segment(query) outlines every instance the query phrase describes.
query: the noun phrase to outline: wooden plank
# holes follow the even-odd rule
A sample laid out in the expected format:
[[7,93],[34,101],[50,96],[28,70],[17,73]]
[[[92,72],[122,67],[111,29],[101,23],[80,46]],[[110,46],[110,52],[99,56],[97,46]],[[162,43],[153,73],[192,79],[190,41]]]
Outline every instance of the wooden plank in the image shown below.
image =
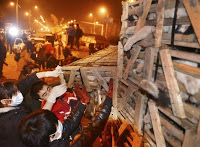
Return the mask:
[[170,130],[170,134],[171,134],[181,141],[181,143],[184,139],[184,135],[182,131],[178,129],[173,125],[165,119],[162,117],[160,117],[161,123],[169,132]]
[[199,147],[200,143],[200,136],[198,136],[194,130],[186,130],[186,131],[182,147]]
[[198,68],[184,64],[176,62],[173,62],[174,69],[178,71],[192,76],[196,78],[200,78],[200,68]]
[[126,2],[122,1],[122,6],[123,10],[121,18],[122,24],[122,29],[127,28],[128,24],[127,20],[125,19],[128,19],[128,6],[129,8],[128,2]]
[[200,136],[200,118],[199,121],[197,128],[197,135]]
[[160,49],[160,53],[162,64],[162,65],[164,72],[165,77],[168,89],[171,102],[172,106],[172,108],[174,115],[181,118],[185,118],[186,117],[185,114],[181,97],[180,92],[177,81],[175,77],[175,72],[174,72],[172,60],[170,54],[169,49],[162,49],[161,51]]
[[188,14],[193,27],[196,35],[198,39],[199,45],[200,43],[200,19],[199,20],[200,16],[199,18],[200,11],[200,6],[198,0],[193,0],[187,1],[189,0],[184,0],[182,1],[185,7]]
[[128,123],[124,122],[120,127],[118,131],[119,136],[118,139],[118,141],[123,134],[126,129],[129,125]]
[[157,48],[161,47],[162,36],[163,32],[164,16],[165,4],[165,0],[159,0],[158,3],[156,11],[157,21],[155,35],[155,47]]
[[200,55],[199,54],[184,52],[185,51],[171,50],[170,51],[171,56],[176,57],[178,58],[187,60],[195,62],[200,63]]
[[117,98],[118,90],[118,77],[116,71],[113,71],[113,94],[112,103],[114,108],[113,113],[113,119],[116,120],[117,120],[117,116],[118,108],[117,110],[118,102]]
[[154,102],[150,101],[149,100],[148,104],[151,117],[153,128],[156,141],[156,145],[159,147],[166,147],[166,146],[162,130],[160,119],[159,115],[158,110]]
[[90,91],[91,93],[92,89],[90,86],[87,75],[87,70],[81,68],[80,70],[81,72],[82,79],[86,88],[89,93]]
[[145,112],[147,99],[144,95],[138,94],[136,100],[135,114],[134,121],[137,128],[137,132],[141,135],[143,134],[142,130],[143,124],[143,117]]
[[[176,41],[189,42],[194,43],[196,41],[196,37],[195,34],[184,35],[182,34],[175,34],[174,39],[174,41]],[[167,40],[171,41],[171,33],[163,33],[162,40]]]
[[122,78],[123,72],[123,67],[124,69],[123,62],[123,57],[124,53],[123,46],[120,40],[118,43],[118,55],[117,70],[117,74],[119,78]]
[[96,78],[99,82],[104,88],[108,93],[109,89],[109,88],[107,83],[103,77],[99,74],[97,70],[91,70],[91,71]]
[[140,46],[136,46],[134,50],[134,53],[131,57],[126,67],[124,72],[123,77],[125,80],[128,78],[129,71],[132,69],[133,65],[135,62],[141,50],[141,47]]
[[131,134],[132,138],[133,138],[132,147],[139,147],[143,146],[142,141],[142,137],[141,137],[137,134],[134,132],[129,133]]
[[132,87],[128,87],[123,97],[120,101],[119,104],[121,105],[118,105],[118,109],[119,111],[123,109],[124,106],[127,102],[130,97],[131,93],[132,94],[134,90]]
[[144,65],[143,70],[143,78],[149,80],[150,82],[152,77],[153,71],[154,62],[155,48],[149,47],[151,48],[146,48],[145,51]]
[[137,32],[143,27],[144,27],[148,13],[149,13],[149,10],[151,6],[152,0],[144,0],[143,3],[143,13],[141,17],[140,16],[136,26],[135,31],[136,32]]
[[[180,46],[194,48],[198,48],[199,50],[200,46],[199,43],[194,43],[184,42],[178,41],[174,41],[174,45],[176,46]],[[162,43],[165,44],[171,45],[171,41],[167,40],[162,40]]]
[[75,74],[76,70],[71,70],[71,71],[68,83],[68,88],[72,88],[73,86],[74,81],[75,77]]

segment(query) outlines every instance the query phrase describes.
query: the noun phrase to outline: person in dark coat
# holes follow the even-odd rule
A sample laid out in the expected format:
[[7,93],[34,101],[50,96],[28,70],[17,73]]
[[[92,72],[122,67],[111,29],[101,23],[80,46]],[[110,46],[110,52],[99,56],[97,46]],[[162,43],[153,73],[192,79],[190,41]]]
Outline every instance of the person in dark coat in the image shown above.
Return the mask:
[[[16,83],[13,81],[7,81],[3,83],[0,83],[0,135],[0,145],[3,147],[23,147],[25,146],[22,142],[19,137],[18,131],[18,127],[22,119],[31,112],[31,110],[23,101],[24,97],[32,84],[40,79],[40,78],[47,77],[51,76],[56,77],[60,75],[60,71],[53,71],[35,73],[30,75]],[[53,94],[56,96],[60,96],[61,95],[57,95]]]
[[79,41],[82,36],[83,36],[83,32],[79,25],[80,24],[76,24],[77,27],[76,32],[76,45],[79,50]]
[[51,112],[47,110],[39,110],[32,113],[24,118],[20,125],[19,130],[21,138],[24,143],[25,144],[30,147],[42,146],[59,147],[63,147],[74,146],[83,147],[92,146],[92,145],[98,136],[104,128],[111,111],[112,103],[113,84],[112,79],[109,85],[109,91],[106,99],[101,107],[100,111],[97,111],[96,115],[93,118],[91,122],[78,133],[75,137],[73,141],[70,140],[69,135],[70,133],[74,131],[82,117],[86,106],[82,103],[85,103],[81,101],[70,117],[62,123],[58,121],[57,117]]
[[68,38],[68,45],[69,43],[71,45],[71,49],[73,49],[74,38],[76,35],[76,31],[74,27],[74,25],[72,22],[67,30]]
[[3,42],[1,38],[0,40],[0,77],[3,77],[3,71],[2,73],[3,69],[3,65],[5,61],[7,52],[6,49],[6,47],[5,47]]

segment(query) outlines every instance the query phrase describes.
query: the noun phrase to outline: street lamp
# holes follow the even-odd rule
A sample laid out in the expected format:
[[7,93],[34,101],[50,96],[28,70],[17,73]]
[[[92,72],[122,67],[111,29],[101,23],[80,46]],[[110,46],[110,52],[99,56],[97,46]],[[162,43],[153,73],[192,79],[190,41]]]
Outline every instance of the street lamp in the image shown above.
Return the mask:
[[21,8],[19,4],[18,5],[18,0],[16,0],[16,3],[12,2],[10,2],[10,5],[13,6],[15,5],[16,7],[16,23],[18,29],[18,7]]
[[36,9],[38,9],[38,6],[33,7]]
[[[108,19],[108,13],[106,9],[107,8],[102,7],[101,9],[100,7],[100,11],[102,14],[106,14],[106,17],[104,17]],[[105,38],[107,38],[108,24],[108,22],[106,22],[106,27],[105,34]]]
[[96,17],[92,15],[94,14],[92,13],[90,13],[89,16],[95,18],[93,20],[94,26],[93,30],[93,34],[96,34],[96,27],[95,23],[96,21]]

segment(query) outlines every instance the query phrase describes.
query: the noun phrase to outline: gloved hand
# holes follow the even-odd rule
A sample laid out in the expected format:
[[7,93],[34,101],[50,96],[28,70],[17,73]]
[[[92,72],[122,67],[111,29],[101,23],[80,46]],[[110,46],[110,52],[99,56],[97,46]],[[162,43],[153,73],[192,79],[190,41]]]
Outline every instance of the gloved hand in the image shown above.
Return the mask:
[[51,92],[47,100],[48,102],[55,103],[56,102],[56,98],[62,95],[67,91],[67,87],[65,83],[54,87],[53,88],[51,91]]
[[80,89],[78,83],[74,83],[74,86],[76,94],[81,98],[81,103],[85,103],[85,104],[89,103],[90,99],[90,97],[89,97],[85,87],[86,86],[82,85],[82,90]]
[[63,73],[60,66],[58,65],[55,69],[54,71],[48,71],[45,73],[45,77],[57,77]]
[[107,94],[105,95],[108,97],[112,98],[113,96],[113,79],[111,78],[109,82],[109,90]]

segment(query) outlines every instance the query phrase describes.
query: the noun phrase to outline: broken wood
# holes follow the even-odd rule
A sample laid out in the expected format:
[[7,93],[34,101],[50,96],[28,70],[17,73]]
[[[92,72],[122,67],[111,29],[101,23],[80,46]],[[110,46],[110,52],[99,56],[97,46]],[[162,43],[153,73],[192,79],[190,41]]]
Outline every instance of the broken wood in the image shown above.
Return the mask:
[[150,113],[153,126],[154,133],[156,141],[156,145],[159,147],[166,147],[166,146],[162,130],[160,119],[159,115],[158,110],[154,102],[150,101],[148,103]]
[[172,108],[174,115],[181,118],[185,118],[186,117],[184,111],[182,100],[180,94],[180,92],[177,81],[175,77],[175,73],[173,67],[172,60],[170,54],[169,49],[162,49],[160,52],[161,59],[164,72],[167,85],[169,93],[172,106]]

